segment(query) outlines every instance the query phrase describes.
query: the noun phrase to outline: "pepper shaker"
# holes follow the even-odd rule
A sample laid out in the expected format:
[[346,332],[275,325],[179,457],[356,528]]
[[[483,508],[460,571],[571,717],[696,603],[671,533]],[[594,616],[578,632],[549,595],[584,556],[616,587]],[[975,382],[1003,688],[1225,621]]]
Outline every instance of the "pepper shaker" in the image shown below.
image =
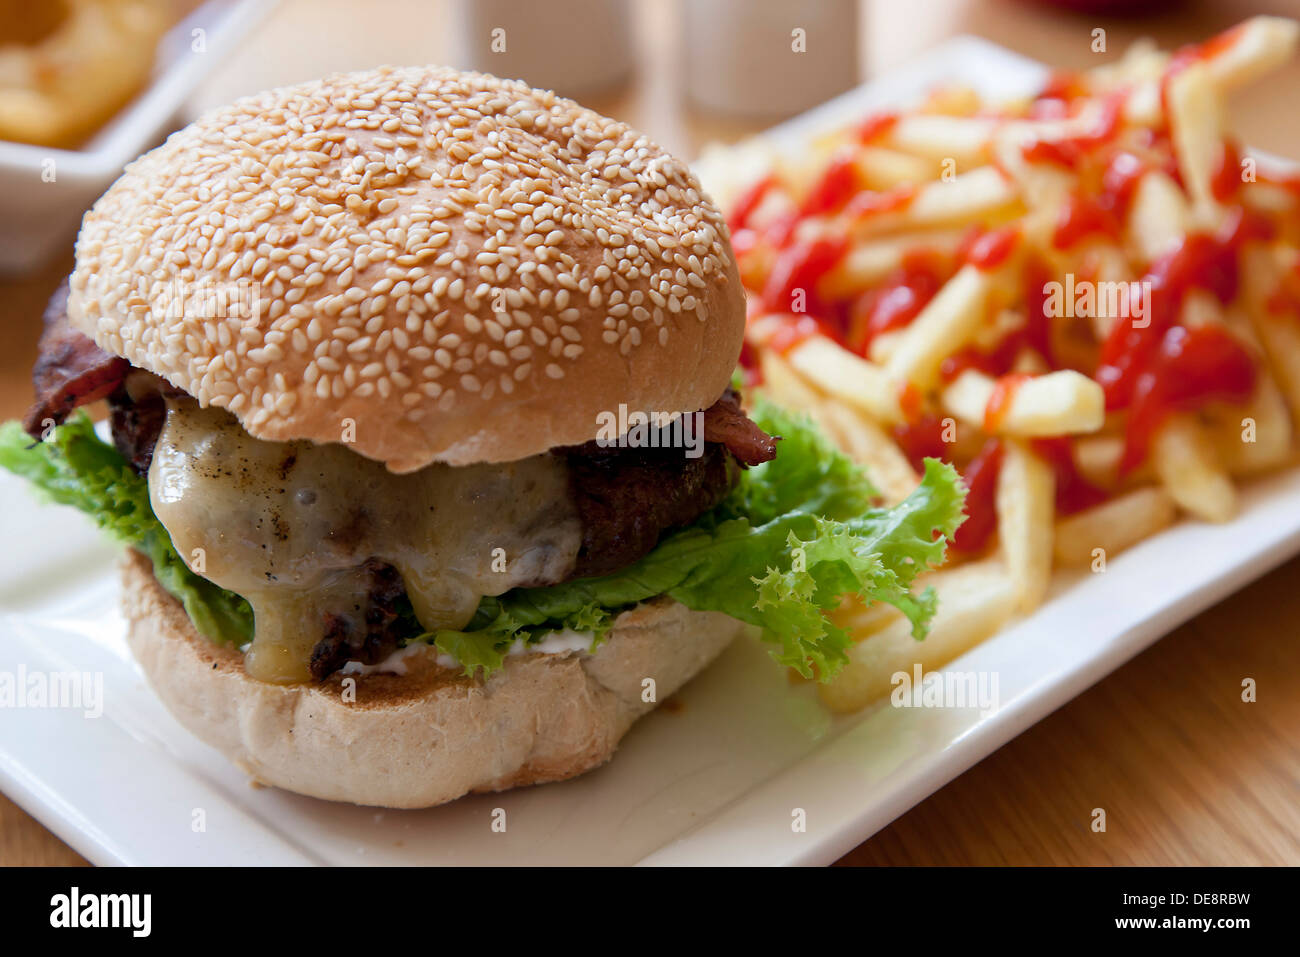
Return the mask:
[[459,53],[457,66],[524,81],[535,87],[550,89],[574,99],[612,92],[629,80],[633,63],[630,0],[465,0],[453,3],[453,33]]
[[685,51],[687,92],[694,104],[710,111],[741,116],[775,118],[796,114],[859,84],[859,0],[685,0],[681,19],[682,45]]

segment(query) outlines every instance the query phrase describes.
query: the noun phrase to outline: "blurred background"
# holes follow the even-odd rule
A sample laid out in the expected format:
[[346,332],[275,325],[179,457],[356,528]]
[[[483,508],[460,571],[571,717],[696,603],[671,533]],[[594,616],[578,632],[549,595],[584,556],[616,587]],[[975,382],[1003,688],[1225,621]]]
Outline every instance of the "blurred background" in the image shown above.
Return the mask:
[[[1258,12],[1300,16],[1300,0],[1163,0],[403,0],[0,0],[0,381],[0,418],[20,416],[31,399],[29,377],[44,304],[70,267],[79,216],[131,159],[207,108],[262,89],[380,64],[443,63],[486,70],[556,89],[646,132],[669,150],[691,159],[709,142],[734,142],[892,68],[953,35],[976,34],[1057,68],[1085,68],[1117,55],[1141,36],[1170,48],[1201,39]],[[1197,653],[1224,658],[1189,665],[1171,638],[951,785],[855,852],[856,859],[998,863],[1024,856],[1038,863],[1103,863],[1098,843],[1050,821],[1087,771],[1069,762],[1071,731],[1092,727],[1103,739],[1118,732],[1106,723],[1125,695],[1148,695],[1188,667],[1212,671],[1246,652],[1229,642],[1206,642]],[[1168,740],[1153,734],[1135,744],[1134,769],[1106,785],[1128,791],[1146,821],[1145,838],[1128,844],[1131,863],[1171,863],[1167,849],[1194,838],[1168,835],[1176,799],[1155,771]],[[1300,123],[1295,122],[1300,63],[1293,63],[1233,104],[1232,123],[1243,142],[1284,155],[1300,156]],[[77,856],[0,796],[0,863],[75,862]],[[1043,822],[1029,844],[1000,844],[988,830],[1020,819]],[[1240,847],[1223,850],[1226,860],[1251,861],[1250,832],[1268,824],[1245,811]],[[999,775],[1031,768],[1035,786],[1015,788],[1015,807],[998,786]],[[976,818],[944,836],[932,829],[957,809]],[[1187,711],[1185,703],[1158,709],[1147,703],[1152,722]],[[1211,763],[1198,771],[1212,781],[1225,772]],[[1097,29],[1105,30],[1105,52],[1095,52]],[[1197,673],[1182,675],[1185,687],[1194,687]]]

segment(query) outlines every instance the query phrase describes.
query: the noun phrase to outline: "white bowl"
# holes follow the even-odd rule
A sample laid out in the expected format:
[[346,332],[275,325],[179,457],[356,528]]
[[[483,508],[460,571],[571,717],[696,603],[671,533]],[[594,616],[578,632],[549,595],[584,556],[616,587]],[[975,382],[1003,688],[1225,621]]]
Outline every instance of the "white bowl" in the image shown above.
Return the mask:
[[[206,74],[219,65],[221,56],[254,26],[273,4],[273,0],[209,0],[172,28],[160,41],[150,84],[80,149],[70,150],[0,141],[0,272],[16,273],[37,267],[74,236],[82,214],[121,173],[125,165],[159,142],[176,118],[182,104]],[[202,53],[195,50],[201,38]]]

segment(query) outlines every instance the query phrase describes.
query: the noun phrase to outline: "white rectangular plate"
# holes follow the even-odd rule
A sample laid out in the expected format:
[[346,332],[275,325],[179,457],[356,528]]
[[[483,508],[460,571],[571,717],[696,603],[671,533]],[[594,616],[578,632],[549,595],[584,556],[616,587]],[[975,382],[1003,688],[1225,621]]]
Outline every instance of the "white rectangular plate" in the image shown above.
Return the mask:
[[[83,518],[63,508],[35,506],[21,482],[0,474],[0,512],[4,522],[0,577],[0,672],[71,670],[103,673],[103,716],[91,718],[76,710],[0,708],[0,787],[94,863],[157,864],[636,864],[817,864],[830,862],[1188,618],[1300,550],[1300,473],[1288,472],[1249,486],[1240,519],[1221,527],[1186,522],[1110,561],[1107,572],[1058,583],[1050,600],[1034,614],[949,664],[949,669],[997,674],[1000,706],[993,710],[877,707],[857,715],[832,719],[807,684],[792,685],[757,642],[740,642],[679,694],[680,708],[655,712],[632,729],[610,765],[571,782],[465,799],[427,812],[397,812],[342,806],[250,786],[242,774],[179,727],[149,691],[125,649],[112,552]],[[906,105],[937,84],[961,79],[992,95],[1030,92],[1045,74],[1044,68],[981,41],[958,38],[897,72],[770,133],[787,145],[819,128],[884,107]],[[791,830],[795,808],[806,811],[806,833]],[[496,807],[506,810],[506,832],[491,829]]]

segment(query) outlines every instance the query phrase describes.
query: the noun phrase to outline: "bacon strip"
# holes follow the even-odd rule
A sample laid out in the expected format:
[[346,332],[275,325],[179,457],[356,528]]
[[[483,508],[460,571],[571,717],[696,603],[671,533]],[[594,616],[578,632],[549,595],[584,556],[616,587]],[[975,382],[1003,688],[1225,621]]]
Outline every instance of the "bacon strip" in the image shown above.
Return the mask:
[[68,321],[66,309],[69,287],[66,278],[51,299],[44,313],[44,330],[38,347],[39,355],[33,370],[33,379],[36,401],[23,420],[23,427],[34,439],[40,439],[48,423],[61,424],[77,407],[107,397],[120,386],[129,368],[127,360],[110,354],[98,348],[93,341],[73,328]]
[[776,455],[776,439],[766,433],[747,417],[740,406],[738,393],[729,388],[717,402],[704,412],[704,437],[706,442],[724,444],[736,458],[747,466],[754,466],[773,459]]

